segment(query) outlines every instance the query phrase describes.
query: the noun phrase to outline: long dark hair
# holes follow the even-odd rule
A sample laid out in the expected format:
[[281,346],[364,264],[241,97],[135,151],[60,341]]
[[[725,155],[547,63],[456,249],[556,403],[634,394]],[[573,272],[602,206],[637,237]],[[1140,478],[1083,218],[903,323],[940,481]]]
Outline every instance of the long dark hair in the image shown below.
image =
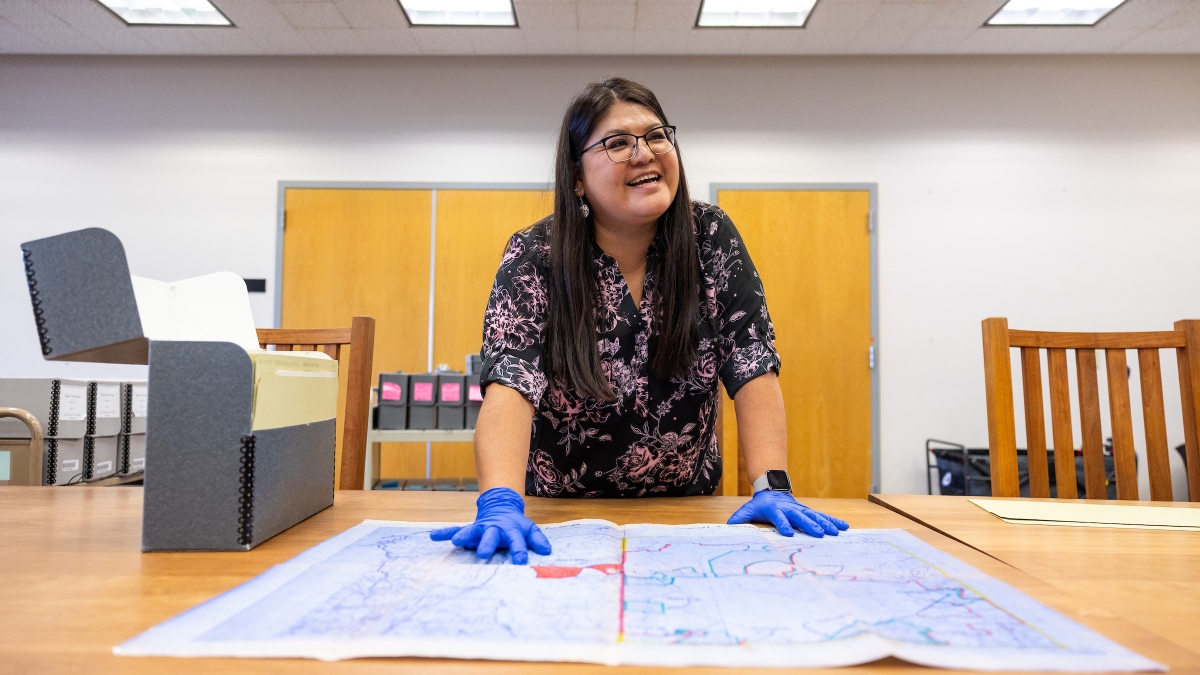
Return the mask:
[[[570,103],[564,115],[556,150],[554,215],[549,224],[549,270],[546,351],[550,379],[559,386],[570,386],[580,395],[608,401],[617,398],[601,369],[596,332],[597,275],[592,257],[593,225],[582,213],[574,188],[582,172],[581,152],[598,123],[616,101],[628,102],[648,108],[665,124],[670,124],[653,91],[625,78],[614,77],[585,87]],[[658,236],[662,252],[655,274],[657,284],[653,298],[653,328],[649,346],[650,370],[658,377],[685,376],[698,354],[699,268],[691,204],[681,157],[679,157],[679,182],[675,198],[658,223]]]

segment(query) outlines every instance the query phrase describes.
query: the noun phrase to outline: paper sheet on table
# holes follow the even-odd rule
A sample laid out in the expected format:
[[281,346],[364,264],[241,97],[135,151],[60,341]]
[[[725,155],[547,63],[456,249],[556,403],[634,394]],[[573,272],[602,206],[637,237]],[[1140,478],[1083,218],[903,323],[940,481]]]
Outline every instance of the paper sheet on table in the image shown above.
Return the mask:
[[890,656],[929,666],[977,670],[1104,671],[1167,670],[901,530],[852,530],[830,538],[786,537],[749,525],[617,525],[597,519],[542,526],[554,549],[549,557],[531,553],[529,566],[508,565],[504,552],[482,562],[474,553],[428,538],[436,523],[366,521],[247,582],[114,648],[117,655],[263,657],[337,659],[394,656],[595,663],[656,666],[831,667],[866,663]]
[[1087,527],[1109,527],[1133,529],[1147,529],[1200,531],[1200,508],[1165,506],[1146,506],[1035,501],[1026,499],[1018,500],[971,499],[970,502],[1007,522],[1018,524],[1030,524]]

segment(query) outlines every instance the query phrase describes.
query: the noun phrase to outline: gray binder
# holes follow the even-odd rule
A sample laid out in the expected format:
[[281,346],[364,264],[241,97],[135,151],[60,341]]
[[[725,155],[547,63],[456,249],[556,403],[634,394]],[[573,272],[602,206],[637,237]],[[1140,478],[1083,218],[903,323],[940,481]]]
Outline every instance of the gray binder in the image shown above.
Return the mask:
[[149,341],[143,333],[123,248],[112,233],[94,228],[22,244],[28,283],[43,352],[46,359],[122,363],[150,363],[145,445],[146,466],[142,550],[247,550],[333,504],[336,420],[251,432],[253,368],[249,355],[238,345],[221,342]]
[[[88,383],[84,381],[56,378],[0,378],[0,406],[21,408],[33,414],[42,426],[44,436],[43,445],[43,485],[65,485],[77,483],[84,479],[85,435],[87,431],[87,399]],[[18,419],[0,418],[0,438],[29,439],[28,429]]]
[[118,433],[116,471],[118,475],[129,475],[143,471],[145,467],[145,435],[148,400],[148,387],[145,381],[125,382],[120,384],[121,429]]

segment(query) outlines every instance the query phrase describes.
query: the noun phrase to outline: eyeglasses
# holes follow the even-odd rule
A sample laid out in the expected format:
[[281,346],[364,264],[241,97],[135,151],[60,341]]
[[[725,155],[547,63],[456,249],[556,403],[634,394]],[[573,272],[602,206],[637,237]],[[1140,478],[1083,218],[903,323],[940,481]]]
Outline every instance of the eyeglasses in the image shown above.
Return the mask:
[[639,138],[651,152],[659,155],[668,153],[674,148],[676,127],[665,125],[652,129],[641,136],[630,134],[617,134],[606,137],[587,147],[580,152],[580,156],[598,146],[603,146],[608,158],[615,163],[630,161],[637,153]]

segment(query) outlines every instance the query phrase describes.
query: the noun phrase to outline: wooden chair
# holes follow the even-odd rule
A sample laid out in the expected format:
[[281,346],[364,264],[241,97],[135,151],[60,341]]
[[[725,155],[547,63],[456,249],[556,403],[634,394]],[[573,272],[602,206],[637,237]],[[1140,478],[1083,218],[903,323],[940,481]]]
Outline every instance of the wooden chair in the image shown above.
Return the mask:
[[[342,393],[345,401],[343,418],[338,422],[341,429],[340,463],[338,468],[339,490],[363,490],[367,428],[369,411],[375,322],[373,318],[365,316],[354,316],[351,328],[319,329],[257,329],[258,339],[262,349],[274,344],[277,351],[322,351],[339,361],[339,371],[347,372],[346,390]],[[341,349],[348,344],[349,350]]]
[[9,452],[9,477],[7,481],[0,480],[0,485],[14,485],[37,486],[42,485],[43,449],[43,433],[41,425],[35,416],[25,410],[17,408],[0,407],[0,418],[15,418],[21,420],[30,431],[30,440],[0,441],[0,451]]
[[1112,430],[1113,452],[1118,500],[1138,500],[1138,491],[1125,350],[1137,349],[1151,500],[1172,501],[1172,493],[1161,378],[1159,349],[1176,348],[1180,382],[1190,500],[1200,502],[1200,451],[1196,427],[1200,416],[1200,320],[1177,321],[1173,331],[1116,333],[1082,333],[1009,330],[1007,318],[989,318],[982,321],[992,488],[993,497],[1018,497],[1020,493],[1017,460],[1010,354],[1010,348],[1020,348],[1028,451],[1029,488],[1031,497],[1050,497],[1041,373],[1041,349],[1047,349],[1054,453],[1058,498],[1077,498],[1076,475],[1067,370],[1067,349],[1075,350],[1086,494],[1088,499],[1103,499],[1107,496],[1095,350],[1104,349]]

